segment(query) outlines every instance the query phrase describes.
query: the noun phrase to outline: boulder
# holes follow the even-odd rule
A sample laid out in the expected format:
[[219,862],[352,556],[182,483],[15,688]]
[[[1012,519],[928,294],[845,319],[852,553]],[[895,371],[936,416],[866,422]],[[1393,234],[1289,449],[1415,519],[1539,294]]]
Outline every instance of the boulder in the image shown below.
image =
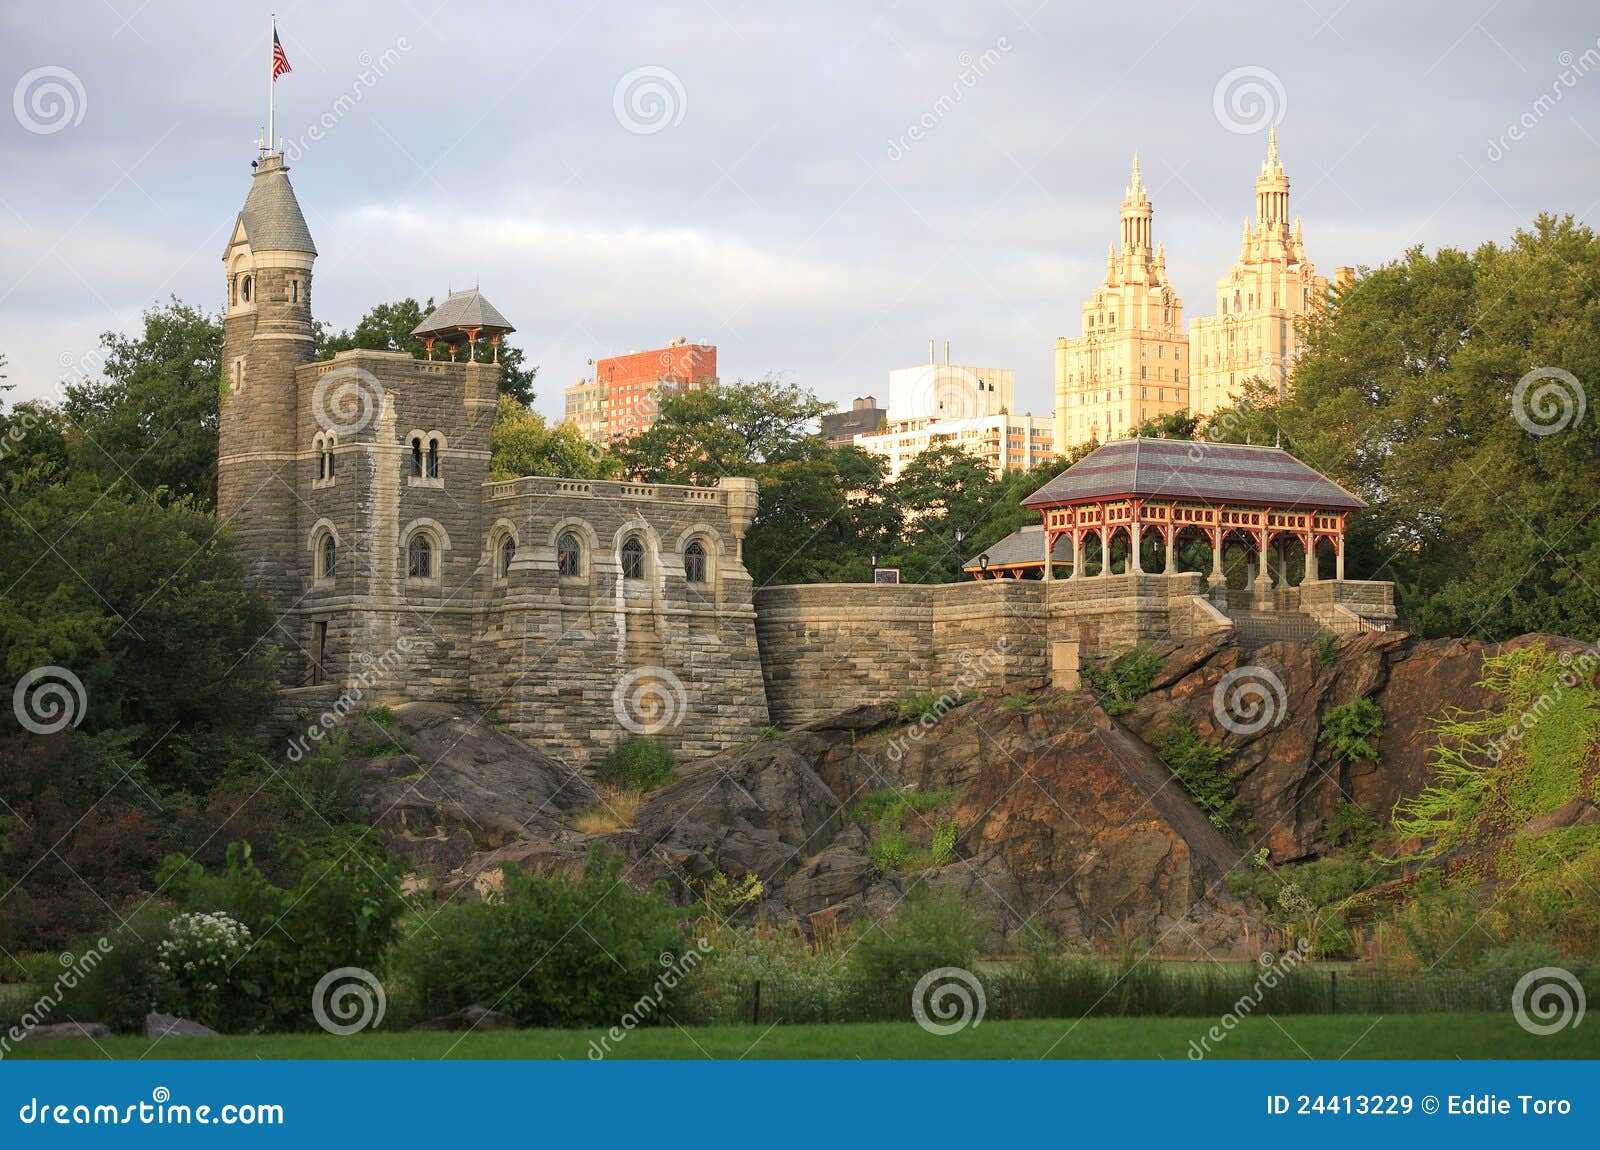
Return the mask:
[[513,1017],[480,1004],[473,1004],[461,1009],[416,1025],[411,1029],[419,1031],[442,1031],[503,1030],[516,1029],[517,1023]]
[[194,1038],[219,1037],[218,1032],[195,1022],[175,1016],[150,1011],[146,1016],[144,1022],[144,1033],[146,1037],[155,1038],[179,1037]]
[[24,1031],[20,1037],[29,1040],[87,1038],[97,1039],[111,1037],[111,1031],[108,1025],[96,1022],[71,1022],[38,1025]]

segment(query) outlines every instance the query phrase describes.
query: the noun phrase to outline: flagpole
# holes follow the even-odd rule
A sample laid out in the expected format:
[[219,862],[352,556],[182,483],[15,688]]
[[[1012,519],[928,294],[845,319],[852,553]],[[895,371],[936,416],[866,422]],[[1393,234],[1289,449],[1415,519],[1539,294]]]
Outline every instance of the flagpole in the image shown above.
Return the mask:
[[276,37],[275,12],[271,17],[271,37],[269,41],[269,118],[266,145],[268,155],[273,154],[276,146],[275,133],[275,67]]

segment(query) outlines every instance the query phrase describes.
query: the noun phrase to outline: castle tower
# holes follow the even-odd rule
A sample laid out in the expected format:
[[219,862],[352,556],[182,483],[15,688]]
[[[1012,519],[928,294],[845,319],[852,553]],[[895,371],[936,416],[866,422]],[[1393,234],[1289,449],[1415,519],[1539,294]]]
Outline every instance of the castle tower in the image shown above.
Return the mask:
[[1055,449],[1060,454],[1084,443],[1128,436],[1143,422],[1187,408],[1187,342],[1183,334],[1182,305],[1168,278],[1163,245],[1153,243],[1153,209],[1136,154],[1119,215],[1120,240],[1108,249],[1105,279],[1081,308],[1081,335],[1056,341]]
[[[247,573],[282,615],[301,595],[295,466],[297,401],[296,369],[314,360],[310,293],[316,249],[289,181],[282,155],[268,152],[255,161],[251,186],[223,256],[226,290],[220,415],[217,506],[220,519],[231,531]],[[280,634],[277,641],[292,650],[292,636]]]
[[1291,225],[1289,211],[1289,181],[1279,157],[1275,128],[1269,131],[1267,151],[1255,182],[1255,219],[1244,221],[1239,258],[1218,282],[1217,315],[1196,318],[1191,324],[1190,339],[1195,414],[1210,415],[1237,402],[1252,379],[1262,381],[1286,396],[1301,341],[1295,325],[1326,298],[1328,285],[1305,256],[1302,231],[1298,220]]

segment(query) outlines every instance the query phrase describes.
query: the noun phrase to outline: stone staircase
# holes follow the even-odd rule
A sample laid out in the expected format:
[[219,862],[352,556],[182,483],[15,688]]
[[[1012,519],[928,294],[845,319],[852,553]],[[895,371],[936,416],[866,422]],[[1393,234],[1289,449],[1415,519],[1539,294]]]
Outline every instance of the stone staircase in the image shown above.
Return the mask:
[[1313,617],[1304,613],[1268,612],[1245,610],[1230,610],[1229,614],[1234,624],[1237,641],[1244,650],[1253,650],[1270,643],[1281,641],[1307,641],[1315,639],[1325,628]]

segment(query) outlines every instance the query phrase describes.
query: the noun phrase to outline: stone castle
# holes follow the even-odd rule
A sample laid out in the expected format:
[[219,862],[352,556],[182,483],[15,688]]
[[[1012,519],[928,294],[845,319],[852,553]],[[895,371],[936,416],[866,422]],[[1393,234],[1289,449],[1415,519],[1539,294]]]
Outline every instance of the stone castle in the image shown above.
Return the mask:
[[[513,327],[476,289],[452,294],[415,329],[430,356],[356,350],[319,361],[313,340],[313,243],[280,154],[261,155],[223,257],[227,284],[217,505],[251,577],[274,605],[283,663],[285,727],[342,707],[412,700],[455,701],[562,757],[585,763],[630,733],[659,735],[687,755],[710,754],[758,737],[772,723],[800,723],[858,703],[891,701],[912,692],[966,692],[1023,679],[1075,684],[1079,659],[1150,639],[1253,628],[1265,637],[1299,637],[1301,630],[1383,628],[1394,619],[1390,585],[1345,580],[1344,518],[1361,503],[1279,450],[1136,440],[1106,446],[1029,499],[1046,519],[970,563],[973,582],[939,586],[828,585],[754,588],[740,551],[758,505],[755,481],[731,476],[708,488],[540,477],[490,481],[490,433],[497,406],[499,342]],[[1211,573],[1178,570],[1174,545],[1212,547]],[[1229,589],[1222,556],[1230,546],[1245,553],[1244,587]]]
[[475,291],[452,295],[417,331],[430,346],[443,340],[452,358],[423,360],[404,353],[354,351],[318,362],[313,341],[312,289],[316,250],[280,155],[261,157],[223,258],[227,279],[218,487],[218,513],[231,529],[247,569],[274,605],[289,700],[358,686],[370,698],[467,700],[533,740],[566,748],[604,747],[631,729],[659,729],[689,753],[709,752],[756,735],[769,723],[755,638],[751,580],[741,560],[741,543],[757,506],[755,482],[733,477],[707,488],[542,478],[489,482],[490,442],[500,368],[480,361],[479,336],[496,343],[511,326]]

